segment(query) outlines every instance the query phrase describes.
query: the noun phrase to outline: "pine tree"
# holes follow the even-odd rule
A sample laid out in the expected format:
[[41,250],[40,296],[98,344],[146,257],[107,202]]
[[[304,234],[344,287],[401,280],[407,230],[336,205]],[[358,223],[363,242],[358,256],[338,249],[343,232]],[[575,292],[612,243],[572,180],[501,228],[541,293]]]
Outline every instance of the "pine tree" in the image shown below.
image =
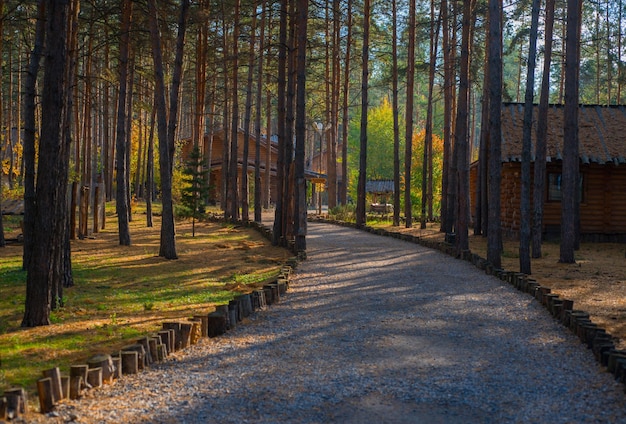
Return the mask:
[[191,152],[185,168],[183,172],[184,176],[185,185],[182,190],[182,203],[189,212],[192,219],[192,236],[195,237],[195,222],[205,214],[205,200],[208,194],[208,187],[206,183],[207,179],[208,168],[202,158],[198,147],[196,145]]

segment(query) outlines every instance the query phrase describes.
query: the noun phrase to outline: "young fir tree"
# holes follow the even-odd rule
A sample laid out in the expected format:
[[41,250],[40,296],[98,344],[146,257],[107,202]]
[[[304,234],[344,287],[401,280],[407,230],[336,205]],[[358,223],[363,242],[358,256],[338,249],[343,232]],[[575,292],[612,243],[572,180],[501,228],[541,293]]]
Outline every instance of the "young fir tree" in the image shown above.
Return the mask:
[[206,174],[209,172],[202,158],[198,147],[194,147],[190,154],[189,159],[186,163],[186,168],[183,170],[185,185],[182,190],[182,203],[189,212],[192,218],[192,236],[195,237],[195,221],[205,214],[205,200],[208,194],[208,187],[206,183]]

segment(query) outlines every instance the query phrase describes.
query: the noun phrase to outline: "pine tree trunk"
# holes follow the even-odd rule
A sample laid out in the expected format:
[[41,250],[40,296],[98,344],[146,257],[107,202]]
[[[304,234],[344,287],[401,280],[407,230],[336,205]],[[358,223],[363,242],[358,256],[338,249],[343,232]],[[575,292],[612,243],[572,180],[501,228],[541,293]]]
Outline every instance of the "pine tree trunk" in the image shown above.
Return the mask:
[[122,22],[120,44],[119,94],[118,99],[116,143],[116,210],[118,218],[119,244],[127,246],[131,244],[128,215],[129,207],[126,180],[126,176],[128,172],[126,159],[127,139],[126,131],[127,129],[126,120],[128,115],[126,110],[127,104],[128,71],[129,59],[130,32],[132,15],[132,1],[128,0],[124,0],[123,5]]
[[[257,63],[257,71],[255,111],[255,152],[254,187],[255,191],[254,196],[254,221],[258,223],[262,222],[262,187],[260,163],[261,163],[261,120],[263,84],[265,30],[266,16],[266,0],[262,0],[261,5],[261,15],[259,45],[259,55]],[[267,135],[267,148],[269,152],[271,147],[270,143],[269,132]],[[270,165],[268,161],[265,168],[269,168]]]
[[40,61],[44,44],[45,32],[46,1],[40,0],[38,7],[38,14],[36,26],[34,46],[30,56],[30,60],[24,83],[24,149],[23,153],[24,169],[24,228],[23,269],[28,270],[33,248],[33,238],[36,209],[35,196],[35,155],[36,121],[35,114],[36,84]]
[[287,63],[287,4],[288,0],[280,0],[280,17],[277,80],[277,127],[278,143],[277,172],[277,187],[275,215],[273,229],[273,245],[279,245],[282,241],[284,236],[283,229],[283,218],[284,212],[283,195],[285,188],[284,182],[286,178],[284,170],[285,164],[286,111]]
[[[238,47],[240,28],[239,14],[241,2],[240,0],[235,0],[234,21],[232,39],[232,54],[231,99],[232,103],[231,122],[230,160],[229,169],[229,177],[227,199],[227,209],[225,213],[225,217],[230,220],[234,221],[239,218],[238,175],[238,158],[239,160],[238,149],[239,109],[239,97],[238,92],[239,88],[238,79],[239,68]],[[242,163],[242,175],[245,168]]]
[[541,248],[542,242],[544,197],[546,182],[547,131],[548,125],[547,119],[549,106],[550,84],[550,69],[552,61],[552,47],[554,19],[555,0],[546,0],[546,11],[544,36],[545,38],[544,61],[540,99],[537,121],[536,140],[533,185],[533,218],[532,241],[532,258],[542,258]]
[[531,274],[530,248],[531,234],[531,145],[532,125],[534,106],[533,107],[534,95],[536,53],[540,0],[533,0],[532,7],[531,25],[529,37],[529,54],[527,66],[527,78],[525,94],[524,119],[523,128],[521,175],[520,228],[520,246],[519,250],[520,272],[526,274]]
[[69,162],[69,149],[63,137],[64,113],[70,113],[66,110],[67,68],[69,62],[67,57],[68,1],[59,1],[47,5],[46,34],[50,35],[47,40],[42,98],[42,116],[39,149],[40,160],[38,165],[37,180],[36,205],[32,238],[32,253],[28,265],[25,311],[22,323],[23,328],[50,324],[50,311],[52,303],[53,289],[61,285],[59,278],[62,273],[61,253],[64,247],[64,230],[65,216],[57,215],[65,201],[66,185]]
[[360,149],[359,158],[359,171],[357,191],[356,223],[357,227],[363,227],[366,223],[366,197],[367,161],[367,128],[368,106],[369,70],[369,48],[370,26],[370,0],[364,0],[364,10],[362,60],[361,99]]
[[501,180],[501,114],[502,92],[502,23],[501,19],[502,13],[502,2],[495,0],[489,0],[489,71],[490,77],[489,102],[489,130],[490,138],[489,161],[489,177],[488,181],[489,193],[489,206],[487,236],[487,259],[496,268],[501,268],[501,255],[502,243],[500,223],[501,203],[501,190],[500,186]]
[[577,239],[577,221],[579,202],[579,137],[578,133],[579,91],[579,60],[580,38],[581,14],[582,0],[567,0],[567,25],[566,48],[564,123],[564,138],[562,172],[561,228],[560,263],[575,263],[574,253]]
[[392,20],[393,30],[392,41],[392,107],[393,117],[394,173],[394,190],[393,207],[394,211],[393,218],[393,226],[399,226],[400,222],[401,191],[400,182],[400,148],[398,90],[398,64],[397,43],[398,33],[397,0],[392,0]]
[[347,19],[346,49],[343,63],[344,63],[343,97],[342,114],[342,178],[341,201],[343,205],[347,205],[348,177],[347,159],[348,136],[349,114],[349,107],[350,68],[351,58],[352,36],[352,0],[347,0],[348,5],[347,14]]
[[252,115],[253,80],[254,70],[257,20],[256,15],[257,4],[256,0],[252,4],[253,10],[250,28],[248,67],[244,120],[243,158],[242,162],[241,187],[242,221],[247,222],[250,220],[249,213],[249,188],[248,167],[249,153],[250,135]]
[[438,45],[438,39],[440,24],[440,17],[435,22],[435,8],[433,0],[431,4],[430,52],[429,59],[429,78],[426,121],[422,171],[422,208],[420,228],[425,229],[427,218],[427,208],[432,213],[432,193],[428,191],[432,184],[432,154],[433,126],[433,110],[434,80],[435,76]]
[[415,0],[409,0],[409,29],[408,58],[406,75],[407,81],[407,88],[405,126],[405,155],[404,159],[405,163],[404,181],[405,181],[404,197],[405,205],[405,224],[406,228],[412,228],[412,210],[411,187],[412,153],[414,117],[414,89],[415,61],[415,42],[416,20],[416,4]]
[[306,126],[306,66],[308,7],[308,0],[298,0],[297,5],[297,26],[298,30],[297,43],[297,85],[296,108],[296,136],[295,159],[295,209],[294,213],[295,223],[295,244],[294,248],[297,253],[306,251],[307,218],[306,197],[305,160]]

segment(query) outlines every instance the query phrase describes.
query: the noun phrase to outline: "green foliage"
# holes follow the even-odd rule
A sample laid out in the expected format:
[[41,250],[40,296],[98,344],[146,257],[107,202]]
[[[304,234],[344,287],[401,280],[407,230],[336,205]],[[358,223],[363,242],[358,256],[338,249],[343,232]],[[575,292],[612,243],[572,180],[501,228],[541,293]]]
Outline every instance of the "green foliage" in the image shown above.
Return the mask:
[[188,210],[189,216],[195,220],[201,218],[205,213],[205,208],[206,204],[205,200],[208,194],[208,187],[206,183],[206,177],[208,172],[198,147],[194,147],[183,171],[183,184],[181,192],[181,205]]
[[347,205],[340,205],[330,209],[329,214],[331,218],[339,221],[354,222],[356,218],[355,217],[355,204],[349,204]]

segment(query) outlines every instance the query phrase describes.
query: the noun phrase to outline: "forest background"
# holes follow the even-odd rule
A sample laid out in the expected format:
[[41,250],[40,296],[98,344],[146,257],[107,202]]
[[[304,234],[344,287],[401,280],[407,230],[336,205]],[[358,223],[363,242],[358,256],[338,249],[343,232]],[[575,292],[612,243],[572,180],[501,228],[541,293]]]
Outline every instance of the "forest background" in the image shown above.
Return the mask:
[[[214,198],[228,220],[257,220],[273,194],[261,187],[259,159],[245,157],[250,142],[260,143],[262,136],[278,136],[275,244],[295,239],[295,251],[305,250],[307,191],[304,180],[304,165],[326,150],[328,205],[330,209],[356,201],[355,219],[360,226],[366,221],[364,180],[394,179],[394,224],[410,226],[415,215],[422,225],[438,219],[445,233],[457,232],[458,250],[467,250],[469,183],[465,177],[470,160],[480,159],[479,147],[489,132],[492,136],[490,149],[497,146],[494,118],[501,103],[538,100],[540,85],[533,72],[549,62],[542,76],[548,87],[546,101],[570,106],[582,103],[610,105],[623,103],[622,1],[548,1],[543,7],[540,1],[404,1],[380,2],[341,0],[329,2],[250,0],[214,1],[21,1],[1,0],[0,155],[2,162],[2,199],[25,198],[25,268],[28,272],[25,326],[44,325],[62,298],[62,286],[72,286],[70,240],[95,234],[104,223],[105,203],[115,199],[120,245],[132,244],[128,225],[134,200],[145,199],[150,217],[152,200],[162,202],[160,257],[176,259],[174,215],[181,214],[186,160],[182,153],[185,143],[198,147],[210,164],[214,135],[221,130],[224,144],[220,167],[222,185]],[[255,161],[254,173],[237,173],[239,129],[244,133],[244,162]],[[489,260],[500,263],[501,241],[489,238]],[[554,25],[554,42],[534,47],[533,41],[546,39],[548,22]],[[336,177],[340,168],[349,181],[339,187]],[[490,226],[477,231],[484,234],[500,226],[490,217]],[[499,211],[494,190],[488,211]]]

